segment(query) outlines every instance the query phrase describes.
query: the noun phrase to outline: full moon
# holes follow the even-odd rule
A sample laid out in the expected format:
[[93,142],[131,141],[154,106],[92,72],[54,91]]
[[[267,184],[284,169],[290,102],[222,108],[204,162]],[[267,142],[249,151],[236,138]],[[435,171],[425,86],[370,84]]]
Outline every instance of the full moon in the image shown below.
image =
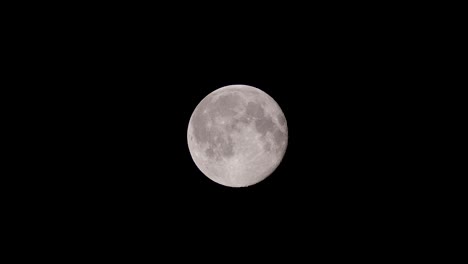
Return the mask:
[[273,98],[258,88],[245,85],[230,85],[218,89],[207,95],[197,106],[191,116],[188,127],[187,136],[189,150],[193,160],[202,173],[215,182],[222,185],[232,187],[244,187],[253,185],[263,180],[273,173],[280,163],[286,151],[288,140],[288,130],[285,116],[280,107]]

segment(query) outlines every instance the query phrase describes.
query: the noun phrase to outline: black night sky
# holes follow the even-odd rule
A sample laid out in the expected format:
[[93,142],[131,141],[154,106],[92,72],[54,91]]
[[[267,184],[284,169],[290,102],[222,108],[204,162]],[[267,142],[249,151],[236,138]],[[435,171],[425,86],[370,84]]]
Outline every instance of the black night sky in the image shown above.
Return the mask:
[[[218,22],[216,18],[185,21],[172,21],[149,15],[133,15],[129,20],[121,17],[85,24],[69,24],[61,31],[59,43],[52,47],[58,56],[53,61],[54,90],[49,93],[56,107],[50,110],[60,119],[52,136],[58,142],[54,172],[47,184],[52,189],[51,200],[65,210],[84,219],[96,219],[106,226],[127,223],[142,231],[155,232],[150,226],[188,231],[205,230],[223,230],[222,226],[236,226],[236,230],[258,230],[287,234],[301,232],[325,233],[368,228],[396,216],[390,212],[410,211],[411,191],[416,181],[404,167],[411,162],[411,148],[403,150],[402,145],[409,132],[404,128],[413,121],[405,112],[413,95],[409,89],[414,83],[406,81],[412,64],[404,55],[404,47],[392,34],[390,25],[343,17],[336,19],[317,13],[309,19],[307,15],[292,16],[287,23],[280,19],[255,19],[251,16]],[[289,130],[289,143],[283,160],[275,172],[265,180],[248,188],[228,188],[212,182],[200,172],[191,158],[186,139],[188,123],[193,110],[206,95],[219,88],[230,84],[247,84],[263,90],[275,99],[285,114]],[[261,223],[271,223],[271,228]]]

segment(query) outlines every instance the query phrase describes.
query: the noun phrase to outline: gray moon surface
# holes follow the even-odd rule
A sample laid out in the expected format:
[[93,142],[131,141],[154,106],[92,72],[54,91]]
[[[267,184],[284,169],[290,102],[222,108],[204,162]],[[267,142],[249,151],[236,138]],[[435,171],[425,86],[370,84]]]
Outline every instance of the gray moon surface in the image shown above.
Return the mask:
[[285,116],[280,107],[273,98],[258,88],[246,85],[230,85],[218,89],[207,95],[196,107],[190,118],[187,134],[188,146],[192,159],[203,174],[213,181],[222,185],[232,187],[244,187],[253,185],[263,180],[273,173],[283,159],[288,143],[288,129]]

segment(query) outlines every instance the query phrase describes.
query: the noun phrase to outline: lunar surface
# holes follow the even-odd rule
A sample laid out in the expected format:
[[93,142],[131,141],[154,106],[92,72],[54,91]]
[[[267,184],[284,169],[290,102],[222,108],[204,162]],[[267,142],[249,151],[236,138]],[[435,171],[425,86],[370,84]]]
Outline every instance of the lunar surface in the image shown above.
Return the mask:
[[288,131],[286,119],[281,109],[274,99],[261,90],[251,86],[243,85],[230,85],[218,89],[206,96],[196,107],[190,119],[187,134],[188,146],[193,160],[202,173],[215,182],[230,187],[246,187],[257,183],[268,177],[279,165],[286,151],[288,140]]

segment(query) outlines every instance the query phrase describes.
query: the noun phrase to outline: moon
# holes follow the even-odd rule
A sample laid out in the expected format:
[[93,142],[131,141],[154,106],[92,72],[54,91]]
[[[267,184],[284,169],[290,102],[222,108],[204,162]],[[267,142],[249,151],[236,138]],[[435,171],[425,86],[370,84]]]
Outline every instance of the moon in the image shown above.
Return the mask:
[[196,107],[191,116],[188,127],[187,134],[188,147],[192,158],[196,165],[203,174],[216,183],[230,187],[245,187],[253,185],[263,180],[273,173],[282,161],[288,144],[288,129],[285,116],[280,107],[274,99],[260,89],[246,85],[229,85],[218,89],[207,95]]

